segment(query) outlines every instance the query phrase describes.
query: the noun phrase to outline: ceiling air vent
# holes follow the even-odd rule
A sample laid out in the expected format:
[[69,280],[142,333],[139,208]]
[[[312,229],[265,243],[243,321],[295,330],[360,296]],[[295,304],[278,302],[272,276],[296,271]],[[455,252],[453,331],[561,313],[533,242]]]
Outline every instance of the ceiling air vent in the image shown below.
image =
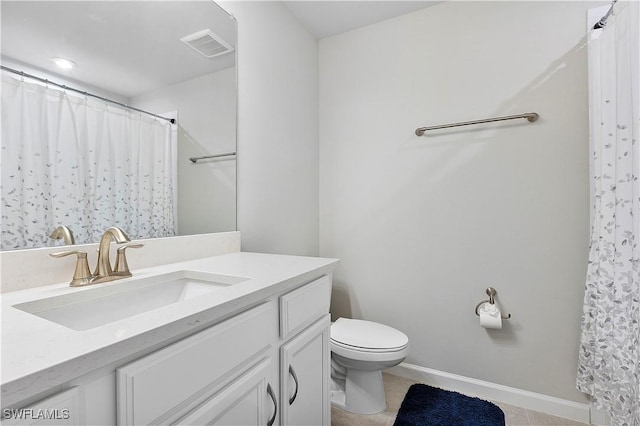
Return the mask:
[[206,29],[184,37],[180,39],[180,40],[199,53],[207,58],[212,58],[235,50],[232,46],[210,30]]

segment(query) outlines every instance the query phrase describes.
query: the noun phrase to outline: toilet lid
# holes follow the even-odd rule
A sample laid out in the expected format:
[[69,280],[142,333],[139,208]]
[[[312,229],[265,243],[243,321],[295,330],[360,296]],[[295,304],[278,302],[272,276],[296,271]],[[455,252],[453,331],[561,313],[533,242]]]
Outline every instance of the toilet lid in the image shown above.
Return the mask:
[[369,321],[343,318],[339,318],[336,322],[331,325],[331,340],[338,342],[344,345],[369,349],[393,349],[403,347],[408,344],[408,337],[403,333],[391,327],[381,324]]

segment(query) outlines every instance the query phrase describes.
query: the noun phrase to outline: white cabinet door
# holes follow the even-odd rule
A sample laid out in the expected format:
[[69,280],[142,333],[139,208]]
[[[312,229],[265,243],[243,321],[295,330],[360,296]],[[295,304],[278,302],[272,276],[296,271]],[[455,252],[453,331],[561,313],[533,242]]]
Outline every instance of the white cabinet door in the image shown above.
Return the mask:
[[281,424],[301,426],[308,425],[330,425],[329,367],[330,363],[329,335],[330,317],[328,314],[303,331],[281,348]]
[[266,358],[189,414],[175,423],[181,425],[190,425],[261,426],[265,425],[270,426],[274,423],[277,413],[277,400],[270,383],[271,367],[271,358]]

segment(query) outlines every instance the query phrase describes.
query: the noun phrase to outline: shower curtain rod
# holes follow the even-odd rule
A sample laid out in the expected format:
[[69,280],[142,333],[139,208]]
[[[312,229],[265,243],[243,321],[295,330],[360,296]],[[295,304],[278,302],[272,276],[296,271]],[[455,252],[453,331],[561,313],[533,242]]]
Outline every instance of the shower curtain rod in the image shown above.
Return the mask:
[[135,107],[130,106],[114,100],[77,89],[68,86],[53,82],[47,79],[45,79],[1,65],[0,68],[3,70],[47,84],[61,88],[64,90],[68,90],[87,96],[91,97],[120,106],[121,107],[139,112],[161,119],[168,121],[172,124],[175,124],[175,119],[161,116]]
[[615,3],[619,0],[612,0],[611,5],[607,13],[594,25],[593,29],[600,29],[605,27],[607,23],[608,17],[612,14]]

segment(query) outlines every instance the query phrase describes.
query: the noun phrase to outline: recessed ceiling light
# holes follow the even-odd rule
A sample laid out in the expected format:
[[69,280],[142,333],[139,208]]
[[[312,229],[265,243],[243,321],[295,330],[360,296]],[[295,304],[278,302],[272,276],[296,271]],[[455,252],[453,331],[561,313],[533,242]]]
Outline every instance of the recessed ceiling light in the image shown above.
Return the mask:
[[75,67],[76,63],[68,59],[57,57],[53,58],[52,57],[53,62],[59,67],[63,69],[71,69]]

